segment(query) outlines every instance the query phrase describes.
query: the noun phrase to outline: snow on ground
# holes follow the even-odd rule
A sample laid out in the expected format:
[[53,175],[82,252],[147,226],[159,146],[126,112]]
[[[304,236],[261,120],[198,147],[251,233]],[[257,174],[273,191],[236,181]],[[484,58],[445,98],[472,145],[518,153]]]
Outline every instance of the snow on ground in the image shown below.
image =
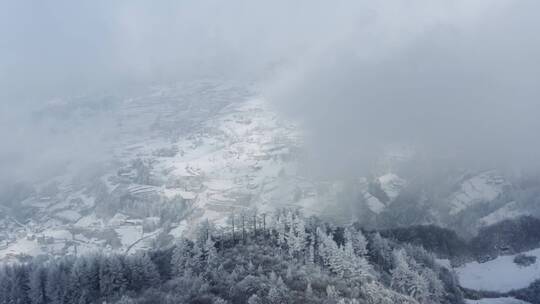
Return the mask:
[[80,219],[75,223],[75,226],[80,227],[84,227],[88,228],[93,227],[99,227],[103,226],[103,222],[100,218],[99,220],[96,215],[92,213],[90,215],[83,217]]
[[24,238],[22,238],[13,243],[12,243],[4,249],[0,250],[0,260],[7,259],[10,257],[21,254],[33,256],[37,256],[42,252],[36,240],[31,240]]
[[450,270],[452,269],[451,262],[449,259],[441,259],[437,258],[436,261],[438,264]]
[[171,235],[176,238],[180,238],[180,237],[184,236],[184,231],[188,230],[187,229],[187,223],[184,219],[184,221],[180,222],[180,224],[176,227],[170,230],[169,233]]
[[460,281],[460,285],[466,288],[480,290],[503,292],[507,292],[513,290],[528,287],[534,281],[540,278],[540,248],[523,253],[537,257],[536,263],[526,267],[519,266],[512,261],[516,255],[500,256],[493,260],[483,263],[474,262],[468,263],[461,267],[455,268]]
[[371,211],[377,214],[381,213],[385,208],[387,206],[384,204],[378,199],[365,190],[363,194],[367,206]]
[[137,241],[142,237],[143,233],[143,231],[142,226],[122,226],[115,229],[115,230],[121,240],[122,246],[127,247],[128,247]]
[[528,213],[522,210],[519,210],[516,202],[513,201],[500,208],[486,216],[482,217],[479,221],[479,226],[487,226],[492,225],[503,220],[520,217],[521,216],[528,215]]
[[70,240],[72,239],[72,235],[68,230],[60,228],[56,229],[54,228],[52,229],[47,229],[42,232],[42,236],[47,237],[53,238],[55,239]]
[[391,173],[390,173],[379,177],[378,180],[380,184],[382,189],[390,199],[391,201],[395,199],[399,194],[405,185],[406,183],[405,181],[395,174]]
[[479,300],[466,300],[466,304],[528,304],[530,303],[524,301],[509,297],[504,297],[502,298],[487,298]]
[[118,213],[117,213],[109,220],[108,224],[112,226],[119,226],[125,223],[128,218],[128,216],[124,214]]
[[71,210],[65,210],[55,213],[55,217],[70,222],[74,222],[78,220],[81,216],[78,212]]
[[454,215],[476,203],[492,201],[500,195],[502,191],[502,187],[505,182],[503,178],[494,171],[489,171],[477,175],[462,182],[459,191],[452,197],[451,202],[452,210],[449,212]]

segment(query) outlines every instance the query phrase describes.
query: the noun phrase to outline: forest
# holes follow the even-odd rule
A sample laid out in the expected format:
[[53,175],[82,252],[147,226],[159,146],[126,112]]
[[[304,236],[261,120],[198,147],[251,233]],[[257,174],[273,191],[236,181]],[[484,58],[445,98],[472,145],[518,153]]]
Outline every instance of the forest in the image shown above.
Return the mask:
[[270,216],[255,216],[248,222],[244,216],[232,217],[230,227],[218,228],[207,222],[201,224],[193,238],[178,239],[173,247],[127,255],[97,253],[83,256],[68,256],[55,260],[35,259],[25,264],[5,265],[0,269],[0,303],[35,304],[88,303],[209,303],[238,303],[261,304],[298,303],[371,303],[464,303],[463,296],[454,274],[437,263],[433,254],[418,246],[397,242],[383,237],[377,232],[364,231],[353,226],[339,227],[326,223],[315,217],[306,218],[297,210],[283,209]]

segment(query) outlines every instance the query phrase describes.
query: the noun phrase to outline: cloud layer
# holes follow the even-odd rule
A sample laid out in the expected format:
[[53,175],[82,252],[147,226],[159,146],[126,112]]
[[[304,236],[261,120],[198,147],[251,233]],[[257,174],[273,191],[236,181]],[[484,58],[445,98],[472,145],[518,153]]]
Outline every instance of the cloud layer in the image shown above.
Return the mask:
[[375,162],[385,147],[394,144],[414,145],[418,151],[433,158],[452,159],[465,166],[537,166],[540,149],[536,134],[540,127],[537,117],[540,113],[540,42],[538,14],[540,4],[532,0],[384,1],[275,1],[265,2],[241,0],[163,1],[72,1],[66,0],[42,1],[23,0],[0,2],[0,115],[2,148],[0,159],[10,160],[21,151],[32,150],[36,141],[44,138],[56,144],[51,155],[78,153],[62,147],[73,146],[71,138],[49,140],[51,135],[37,132],[42,127],[33,125],[30,114],[52,98],[125,88],[206,76],[230,78],[260,82],[265,96],[286,113],[303,122],[307,130],[310,156],[327,172],[328,167],[337,168],[336,173],[363,170]]
[[322,172],[328,173],[330,169],[347,172],[367,169],[377,161],[385,147],[392,144],[412,145],[433,164],[451,163],[455,165],[475,168],[498,167],[536,167],[539,163],[540,144],[535,139],[540,126],[540,36],[536,34],[540,26],[537,12],[540,6],[532,1],[470,2],[480,4],[473,15],[474,6],[448,7],[444,5],[416,6],[426,2],[413,1],[411,6],[379,7],[371,21],[351,31],[339,42],[328,45],[310,58],[290,69],[269,91],[285,110],[304,122],[309,134],[310,150],[315,163],[322,165]]

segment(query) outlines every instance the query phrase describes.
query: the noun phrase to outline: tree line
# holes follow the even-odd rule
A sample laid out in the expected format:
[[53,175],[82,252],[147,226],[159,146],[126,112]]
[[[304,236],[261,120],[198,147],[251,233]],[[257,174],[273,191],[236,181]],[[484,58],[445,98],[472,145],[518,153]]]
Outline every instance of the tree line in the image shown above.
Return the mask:
[[12,304],[121,303],[218,303],[278,304],[283,303],[331,303],[342,304],[371,303],[463,303],[463,297],[453,274],[437,264],[432,254],[420,247],[409,245],[401,245],[383,237],[378,232],[368,232],[352,227],[336,227],[313,217],[305,219],[299,211],[286,209],[277,212],[271,216],[261,215],[253,217],[252,225],[246,225],[247,216],[235,216],[227,227],[218,228],[207,222],[202,223],[192,238],[180,238],[172,248],[142,252],[131,255],[106,255],[98,254],[44,261],[37,259],[25,264],[3,266],[0,270],[0,303]]

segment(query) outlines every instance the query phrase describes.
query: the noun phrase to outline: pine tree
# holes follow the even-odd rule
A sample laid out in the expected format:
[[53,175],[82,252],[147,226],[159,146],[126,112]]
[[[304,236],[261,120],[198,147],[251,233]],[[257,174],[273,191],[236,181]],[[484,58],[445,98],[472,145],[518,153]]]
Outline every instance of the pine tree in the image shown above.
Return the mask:
[[343,270],[344,268],[344,276],[349,279],[353,279],[363,283],[369,280],[373,279],[373,270],[371,266],[367,260],[362,256],[358,256],[355,252],[351,243],[347,242],[343,248],[343,252],[342,263],[344,263]]
[[251,295],[247,302],[249,304],[260,304],[264,303],[262,301],[257,294],[252,294],[254,295]]
[[206,241],[204,246],[205,250],[206,260],[206,266],[210,269],[216,269],[214,268],[218,266],[218,254],[215,246],[215,242],[213,241],[211,237],[209,237]]
[[193,244],[188,239],[183,238],[179,241],[178,241],[173,251],[171,259],[171,264],[173,271],[173,275],[182,276],[186,270],[190,266],[193,254]]
[[310,244],[308,248],[308,253],[306,263],[308,265],[314,265],[315,261],[315,252],[313,244]]
[[401,249],[399,250],[394,250],[393,254],[394,260],[394,267],[391,272],[392,275],[391,280],[391,287],[395,290],[399,292],[404,294],[408,294],[409,290],[410,282],[412,278],[412,272],[408,263],[405,251]]
[[335,288],[333,285],[328,285],[326,289],[327,298],[332,299],[338,299],[339,297],[339,293]]
[[18,266],[13,266],[12,275],[12,279],[11,292],[10,290],[11,296],[11,300],[15,303],[25,304],[26,303],[30,303],[30,299],[29,295],[30,285],[28,268],[26,266],[22,266],[16,265]]
[[386,288],[379,282],[375,281],[371,281],[361,286],[361,290],[362,296],[368,304],[392,304],[396,303],[405,304],[419,304],[416,300],[408,296],[400,294]]
[[313,293],[312,287],[310,282],[308,282],[307,286],[305,291],[306,295],[310,296],[314,294]]
[[100,286],[100,290],[102,297],[109,298],[120,294],[126,290],[128,286],[128,282],[126,277],[126,273],[120,256],[112,255],[107,257],[102,257],[100,265],[99,278]]
[[68,286],[66,286],[68,290],[66,295],[67,299],[70,303],[89,302],[89,299],[85,299],[88,297],[87,286],[87,282],[85,281],[87,268],[87,260],[82,257],[76,260],[72,267],[70,272]]
[[107,298],[108,297],[113,294],[112,283],[112,276],[110,266],[106,257],[102,256],[101,256],[99,260],[99,288],[101,297]]
[[288,235],[288,242],[291,252],[294,256],[299,257],[306,247],[307,241],[307,237],[305,229],[305,225],[304,221],[299,214],[294,214],[290,211],[290,231]]
[[339,248],[335,241],[328,235],[318,228],[317,231],[317,235],[320,243],[319,248],[319,252],[323,260],[324,265],[328,267],[331,271],[341,277],[349,279],[353,279],[360,283],[370,280],[373,276],[372,273],[373,271],[371,266],[365,258],[356,255],[351,242],[346,242],[342,248]]
[[277,214],[276,212],[275,223],[275,228],[277,235],[277,240],[279,245],[282,246],[286,244],[287,236],[286,237],[287,231],[286,233],[287,225],[286,221],[287,217],[282,213],[284,212],[278,212]]
[[419,267],[411,258],[410,260],[403,249],[396,250],[393,251],[394,263],[394,267],[392,271],[391,286],[393,289],[403,294],[408,295],[419,301],[421,303],[427,303],[430,297],[429,284],[425,277],[415,270]]
[[12,301],[10,292],[12,283],[11,280],[12,274],[11,276],[10,270],[11,269],[6,266],[0,268],[0,303],[10,303],[14,302]]
[[115,303],[117,304],[135,304],[136,302],[132,299],[129,297],[124,295],[125,296],[122,296],[118,302]]
[[217,251],[215,247],[215,243],[210,235],[207,239],[199,239],[194,246],[192,263],[194,270],[198,273],[204,273],[208,271],[213,269],[218,266],[218,258]]
[[420,274],[416,272],[412,272],[408,290],[408,294],[417,300],[421,303],[429,303],[430,295],[429,290],[429,286],[427,280]]
[[135,291],[141,290],[142,288],[150,286],[157,286],[159,282],[159,273],[156,266],[147,253],[141,253],[131,257],[126,260],[126,264],[129,271],[129,289]]
[[389,244],[387,240],[381,237],[381,236],[378,232],[373,235],[372,241],[370,242],[371,248],[370,252],[369,252],[372,259],[374,261],[384,269],[388,269],[392,267],[392,251]]
[[368,244],[366,239],[362,232],[362,231],[354,229],[353,227],[347,227],[344,232],[345,240],[351,244],[354,250],[355,254],[359,255],[360,256],[365,256],[367,253],[367,244]]
[[437,273],[436,273],[432,270],[428,268],[427,268],[423,270],[422,274],[428,283],[430,293],[429,296],[431,302],[439,302],[442,298],[444,294],[444,286],[442,282],[438,277]]
[[288,280],[286,281],[291,281],[293,278],[292,269],[291,265],[288,265],[285,277]]
[[[32,304],[47,304],[45,285],[46,287],[46,276],[47,276],[45,268],[41,267],[33,267],[30,277],[30,289],[29,294],[30,300]],[[0,289],[0,293],[2,292]],[[0,302],[1,304],[1,299]]]
[[65,261],[56,265],[54,264],[48,267],[46,282],[46,295],[49,303],[54,304],[63,304],[67,295],[67,291],[65,287],[69,285],[70,271],[70,267],[69,262]]
[[108,258],[109,263],[109,267],[111,278],[111,288],[114,295],[122,294],[127,288],[127,283],[126,272],[124,268],[123,263],[120,256],[114,255]]
[[87,297],[91,299],[95,299],[99,297],[100,288],[99,281],[99,261],[98,256],[93,255],[87,257],[86,269],[84,273],[84,278],[83,280],[87,294]]
[[228,304],[229,302],[219,297],[217,297],[213,300],[213,304]]

